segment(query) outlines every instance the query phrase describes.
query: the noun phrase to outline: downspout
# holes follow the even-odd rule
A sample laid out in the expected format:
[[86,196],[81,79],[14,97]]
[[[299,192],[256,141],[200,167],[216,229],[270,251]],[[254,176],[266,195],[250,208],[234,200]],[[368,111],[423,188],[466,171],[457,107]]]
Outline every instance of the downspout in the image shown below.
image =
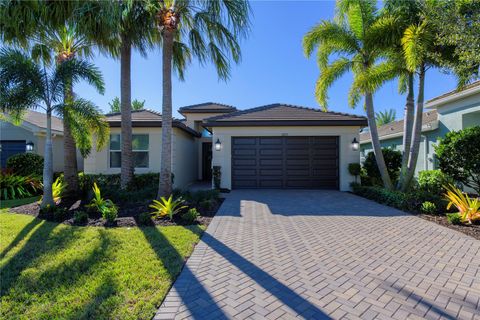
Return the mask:
[[425,135],[421,135],[421,139],[423,139],[424,143],[424,170],[428,170],[428,144],[427,137]]

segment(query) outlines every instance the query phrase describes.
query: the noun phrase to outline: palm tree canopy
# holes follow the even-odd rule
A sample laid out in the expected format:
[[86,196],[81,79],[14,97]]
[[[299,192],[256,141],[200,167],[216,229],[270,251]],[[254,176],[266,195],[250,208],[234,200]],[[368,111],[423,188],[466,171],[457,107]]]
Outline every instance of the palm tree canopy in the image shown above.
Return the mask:
[[190,0],[176,1],[168,0],[166,1],[154,1],[154,8],[157,13],[156,20],[161,33],[164,29],[174,30],[173,66],[180,79],[184,79],[184,73],[188,64],[193,58],[197,58],[202,65],[211,61],[216,68],[219,78],[226,80],[230,75],[230,58],[237,64],[242,57],[238,40],[247,35],[250,25],[249,19],[250,7],[246,0],[230,0],[194,1]]
[[395,121],[396,116],[396,112],[395,109],[390,109],[388,110],[377,112],[375,116],[377,123],[378,126],[381,126]]

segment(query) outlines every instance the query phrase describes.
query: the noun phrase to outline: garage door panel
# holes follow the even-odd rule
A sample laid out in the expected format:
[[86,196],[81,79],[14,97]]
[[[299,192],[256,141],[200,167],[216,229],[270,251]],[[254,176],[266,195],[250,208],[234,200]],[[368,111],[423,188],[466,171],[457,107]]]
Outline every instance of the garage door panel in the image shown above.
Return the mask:
[[327,189],[338,189],[338,137],[232,137],[232,188],[304,188]]

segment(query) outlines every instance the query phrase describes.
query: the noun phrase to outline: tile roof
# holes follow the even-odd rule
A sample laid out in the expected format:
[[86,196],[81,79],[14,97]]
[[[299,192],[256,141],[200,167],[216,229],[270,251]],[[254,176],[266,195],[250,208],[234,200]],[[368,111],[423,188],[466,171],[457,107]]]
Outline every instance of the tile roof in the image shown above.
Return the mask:
[[[404,119],[395,121],[382,126],[378,127],[378,133],[380,138],[386,136],[394,134],[403,133]],[[427,125],[434,122],[438,119],[438,115],[436,110],[431,110],[423,114],[422,122],[422,126]],[[370,140],[371,136],[369,131],[360,133],[360,142],[364,142]]]
[[[161,127],[162,121],[162,117],[161,113],[153,110],[147,109],[143,109],[139,110],[133,110],[131,114],[132,118],[132,127]],[[111,113],[105,115],[106,119],[109,123],[111,127],[119,127],[121,124],[121,112]],[[172,122],[173,127],[176,127],[185,131],[195,136],[199,136],[200,134],[194,130],[186,126],[182,120],[176,119],[174,118]]]
[[[44,113],[31,110],[28,110],[24,116],[23,120],[40,128],[45,129],[46,129],[46,114]],[[63,120],[55,116],[52,116],[52,122],[51,126],[52,130],[56,131],[63,132]]]
[[186,106],[179,108],[179,113],[227,113],[236,111],[238,110],[234,107],[229,105],[219,103],[212,102],[208,102],[204,103]]
[[461,92],[463,91],[477,87],[480,87],[480,80],[479,80],[465,86],[460,90],[456,89],[443,94],[429,100],[425,103],[429,104],[433,102],[444,98]]
[[315,109],[293,105],[277,103],[275,104],[267,105],[235,112],[205,119],[204,123],[208,126],[237,125],[328,125],[354,125],[365,126],[367,122],[366,118],[361,116],[343,113],[333,112],[324,112],[319,109]]

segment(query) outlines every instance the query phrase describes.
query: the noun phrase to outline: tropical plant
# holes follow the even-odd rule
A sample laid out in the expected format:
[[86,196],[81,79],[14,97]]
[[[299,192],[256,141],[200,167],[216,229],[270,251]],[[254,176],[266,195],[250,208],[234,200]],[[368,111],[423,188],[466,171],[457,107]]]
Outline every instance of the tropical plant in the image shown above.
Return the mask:
[[[116,97],[111,101],[113,102],[109,102],[110,109],[110,113],[116,113],[121,112],[121,106],[120,99],[117,97]],[[132,111],[141,110],[145,108],[145,100],[142,101],[135,99],[131,102],[131,109]]]
[[389,123],[394,122],[396,117],[396,113],[395,109],[390,109],[388,110],[377,112],[375,116],[377,123],[378,126],[382,126]]
[[[81,80],[85,80],[103,91],[103,83],[99,71],[91,64],[83,60],[71,59],[54,67],[49,67],[35,63],[31,58],[18,50],[10,49],[1,49],[0,54],[0,110],[9,114],[11,118],[17,121],[21,118],[25,110],[42,108],[46,111],[46,134],[43,175],[44,195],[41,206],[53,203],[52,191],[53,175],[53,161],[51,119],[52,113],[62,113],[67,106],[64,101],[65,89]],[[68,108],[79,111],[96,109],[90,102],[79,97],[68,103]]]
[[188,211],[181,215],[182,220],[189,224],[193,224],[197,219],[200,215],[196,208],[192,208],[188,210]]
[[30,197],[38,193],[42,188],[41,182],[37,178],[28,176],[23,176],[15,174],[8,172],[0,172],[0,199],[3,200],[18,199],[23,198]]
[[12,170],[16,174],[24,176],[31,176],[29,175],[41,176],[44,163],[44,160],[42,156],[35,153],[20,153],[12,156],[7,159],[6,167]]
[[422,203],[421,208],[421,212],[425,214],[435,214],[437,210],[436,205],[433,203],[429,201],[426,201]]
[[52,185],[52,193],[54,202],[57,203],[60,201],[64,194],[67,187],[67,183],[61,178],[63,177],[58,177],[54,182]]
[[170,195],[168,199],[161,197],[159,202],[158,200],[153,200],[153,203],[149,207],[156,210],[152,214],[156,216],[161,217],[168,216],[171,221],[174,215],[180,212],[184,209],[188,207],[184,205],[184,200],[181,198],[173,199],[173,195]]
[[[64,98],[65,107],[59,112],[63,119],[63,128],[64,136],[63,140],[64,148],[64,176],[68,186],[67,189],[68,194],[73,195],[78,192],[78,180],[77,147],[81,150],[82,156],[86,157],[90,152],[94,135],[96,136],[97,150],[99,150],[105,146],[109,135],[109,127],[102,114],[98,109],[91,104],[82,104],[82,109],[77,105],[75,109],[70,106],[74,98],[73,84],[71,79],[67,79],[67,85],[65,89]],[[42,28],[34,39],[35,43],[32,49],[32,57],[46,64],[50,64],[54,60],[57,65],[64,63],[66,61],[77,58],[92,58],[92,43],[83,35],[79,33],[75,25],[71,23],[69,23],[58,29]],[[101,94],[103,92],[103,83],[101,78],[91,82]]]
[[456,181],[472,188],[480,195],[480,125],[462,130],[449,132],[439,143],[435,148],[435,152],[437,156],[440,169]]
[[448,210],[453,205],[457,209],[462,220],[467,222],[471,224],[473,220],[474,221],[480,219],[480,198],[475,198],[471,197],[464,193],[459,189],[451,185],[447,185],[443,187],[447,190],[445,194],[445,198],[449,201],[447,208]]
[[217,70],[218,76],[222,79],[228,79],[230,66],[228,55],[237,63],[240,59],[240,49],[238,41],[245,34],[249,27],[249,3],[245,0],[239,0],[223,1],[219,0],[203,1],[186,0],[182,1],[167,0],[156,2],[156,22],[161,35],[162,49],[162,138],[161,164],[158,194],[157,198],[171,194],[172,190],[171,176],[172,142],[172,66],[177,71],[179,78],[183,80],[186,67],[192,57],[198,58],[201,63],[212,61]]
[[101,195],[101,191],[96,182],[94,182],[92,189],[94,193],[94,196],[91,201],[86,207],[93,209],[97,212],[101,213],[102,217],[109,222],[113,222],[118,215],[118,209],[116,205],[109,199],[104,199]]
[[[322,21],[310,30],[303,38],[303,46],[306,57],[310,57],[315,49],[317,49],[317,60],[321,74],[316,82],[315,93],[316,98],[322,109],[327,110],[328,90],[335,81],[349,71],[353,72],[354,79],[349,94],[349,103],[353,108],[363,96],[374,151],[384,186],[388,189],[392,189],[393,187],[381,150],[374,110],[373,93],[385,79],[392,76],[384,70],[389,69],[388,65],[378,63],[384,58],[379,46],[380,39],[386,36],[379,33],[378,17],[375,0],[339,0],[337,4],[337,15],[335,21]],[[331,56],[335,56],[335,60],[331,62]]]

